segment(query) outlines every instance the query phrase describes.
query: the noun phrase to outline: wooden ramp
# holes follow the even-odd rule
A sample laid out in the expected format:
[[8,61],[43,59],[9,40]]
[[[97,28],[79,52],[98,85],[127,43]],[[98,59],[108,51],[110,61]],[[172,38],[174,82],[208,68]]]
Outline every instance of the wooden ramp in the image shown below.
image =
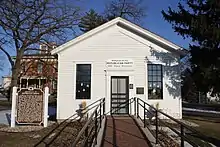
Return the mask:
[[106,124],[106,128],[104,134],[102,145],[102,147],[148,147],[150,146],[148,142],[148,140],[142,132],[136,123],[136,122],[132,117],[120,116],[108,116],[107,119]]

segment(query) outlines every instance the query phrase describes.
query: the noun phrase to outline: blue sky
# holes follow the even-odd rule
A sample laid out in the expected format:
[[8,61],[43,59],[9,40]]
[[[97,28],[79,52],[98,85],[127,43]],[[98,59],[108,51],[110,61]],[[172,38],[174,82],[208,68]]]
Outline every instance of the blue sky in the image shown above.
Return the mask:
[[[190,40],[185,40],[180,36],[177,35],[173,30],[170,24],[163,19],[161,12],[161,10],[167,10],[169,6],[173,8],[177,8],[178,0],[144,0],[146,5],[147,12],[147,16],[146,17],[142,22],[142,27],[147,29],[171,41],[180,46],[185,47],[183,48],[188,48]],[[83,10],[88,10],[92,8],[97,11],[102,13],[106,2],[110,0],[80,0],[80,4]],[[4,57],[3,60],[0,60],[1,63],[4,63],[3,71],[0,71],[0,79],[2,76],[9,75],[11,66],[10,68],[8,61]],[[14,51],[11,51],[12,55],[14,55]],[[2,53],[1,51],[0,56],[2,59]],[[73,1],[71,0],[70,0],[68,1]],[[0,82],[1,84],[1,79]]]

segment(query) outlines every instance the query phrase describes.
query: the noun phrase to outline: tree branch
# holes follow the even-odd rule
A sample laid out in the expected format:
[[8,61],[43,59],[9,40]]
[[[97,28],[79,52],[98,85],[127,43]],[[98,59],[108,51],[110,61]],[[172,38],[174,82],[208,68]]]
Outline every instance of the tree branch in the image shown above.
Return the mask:
[[10,55],[7,51],[3,49],[4,48],[0,46],[0,50],[4,51],[3,52],[4,54],[5,52],[5,54],[8,59],[10,63],[12,68],[13,68],[14,64],[14,63]]

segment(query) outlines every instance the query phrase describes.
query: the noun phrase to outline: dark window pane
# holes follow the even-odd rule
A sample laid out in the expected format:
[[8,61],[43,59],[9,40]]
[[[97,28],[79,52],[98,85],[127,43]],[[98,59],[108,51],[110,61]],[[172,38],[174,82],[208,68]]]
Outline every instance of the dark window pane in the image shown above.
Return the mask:
[[90,93],[91,85],[91,65],[89,64],[77,64],[76,77],[76,99],[90,99],[90,95],[91,91]]
[[157,81],[161,81],[161,79],[162,81],[161,76],[157,76]]
[[157,71],[155,70],[151,72],[153,72],[153,75],[157,75]]
[[158,70],[157,73],[158,76],[161,76],[162,75],[161,70]]
[[148,82],[148,89],[152,88],[153,86],[153,82]]
[[162,87],[161,83],[162,84],[161,82],[157,82],[157,86],[155,87],[159,88],[163,88]]
[[148,64],[147,68],[148,66],[148,70],[152,71],[150,70],[152,70],[152,65]]
[[153,81],[157,82],[158,81],[157,76],[153,76]]
[[21,79],[21,88],[27,88],[27,79]]
[[42,73],[43,68],[43,64],[40,62],[39,62],[37,67],[38,73]]
[[153,76],[148,76],[148,81],[153,81]]
[[153,65],[153,69],[154,71],[158,68],[157,67],[156,65]]
[[163,66],[160,65],[155,66],[157,67],[157,70],[161,71],[161,67]]

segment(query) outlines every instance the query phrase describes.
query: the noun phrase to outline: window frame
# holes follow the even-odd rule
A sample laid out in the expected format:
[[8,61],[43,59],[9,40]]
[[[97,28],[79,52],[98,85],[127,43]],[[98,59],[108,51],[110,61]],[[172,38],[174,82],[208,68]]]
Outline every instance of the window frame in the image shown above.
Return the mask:
[[[146,67],[147,72],[146,77],[147,75],[147,88],[148,86],[147,91],[148,95],[146,96],[148,96],[148,100],[163,100],[163,65],[161,64],[148,63]],[[160,98],[156,99],[150,98],[149,93],[149,82],[153,83],[152,84],[152,87],[154,83],[159,83],[160,81],[161,87],[161,91]],[[152,66],[151,72],[153,73],[150,75],[151,76],[152,76],[151,80],[149,80],[149,70],[149,66]],[[158,66],[160,66],[160,70],[157,69],[157,65]],[[160,71],[160,75],[158,74],[157,71]],[[156,66],[154,71],[153,66],[155,66]],[[153,74],[155,70],[156,74],[156,75]],[[158,80],[158,79],[159,75],[160,77],[160,80]],[[156,77],[155,79],[157,80],[154,80],[154,78],[155,76]]]
[[[75,89],[74,87],[75,90],[73,91],[75,91],[74,96],[75,94],[74,98],[75,96],[75,100],[91,100],[92,94],[92,63],[90,62],[75,62],[75,70],[74,74],[75,72],[74,78],[75,76],[74,85]],[[77,97],[77,66],[80,65],[90,65],[90,97],[85,99],[84,99]]]

